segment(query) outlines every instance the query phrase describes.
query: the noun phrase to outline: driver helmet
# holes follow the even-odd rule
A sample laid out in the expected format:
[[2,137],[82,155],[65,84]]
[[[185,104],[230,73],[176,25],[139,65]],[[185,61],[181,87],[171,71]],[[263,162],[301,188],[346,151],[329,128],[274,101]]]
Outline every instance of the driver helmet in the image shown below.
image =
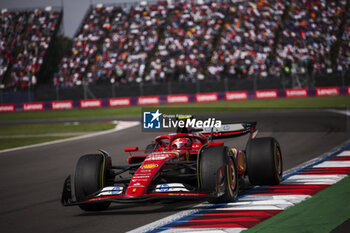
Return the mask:
[[192,148],[192,144],[190,139],[188,138],[179,138],[175,139],[172,143],[172,149],[177,150],[191,150]]

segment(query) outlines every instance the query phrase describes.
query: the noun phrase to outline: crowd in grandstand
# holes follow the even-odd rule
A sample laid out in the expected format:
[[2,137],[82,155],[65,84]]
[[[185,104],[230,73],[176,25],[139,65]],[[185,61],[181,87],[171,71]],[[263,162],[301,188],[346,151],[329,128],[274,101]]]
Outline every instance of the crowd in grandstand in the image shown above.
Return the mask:
[[337,71],[343,75],[350,70],[350,11],[348,7],[348,11],[346,13],[345,18],[346,20],[344,26],[344,32],[341,37],[340,49],[338,58],[337,59]]
[[100,74],[101,78],[110,77],[113,81],[122,82],[133,82],[142,79],[146,64],[146,60],[154,48],[159,39],[159,30],[164,25],[167,15],[167,8],[165,2],[159,2],[157,5],[143,6],[142,5],[131,8],[126,16],[122,15],[125,17],[120,18],[119,16],[115,19],[120,23],[116,24],[115,30],[105,39],[103,46],[102,53],[98,56],[97,67],[97,72]]
[[283,0],[274,0],[266,1],[256,0],[246,1],[242,0],[240,1],[235,1],[230,7],[222,36],[221,36],[219,45],[213,55],[212,61],[208,69],[210,76],[218,79],[224,77],[230,77],[235,76],[239,78],[255,76],[267,76],[267,63],[271,56],[274,43],[275,34],[284,11]]
[[36,76],[43,62],[44,57],[56,28],[61,13],[50,8],[44,9],[37,9],[22,11],[14,11],[2,10],[0,16],[1,32],[0,30],[1,41],[0,76],[1,83],[3,80],[6,72],[9,66],[13,67],[9,72],[9,81],[7,82],[7,86],[12,87],[26,87],[37,82]]
[[21,46],[21,37],[25,31],[26,21],[27,15],[26,17],[26,12],[10,12],[4,9],[0,14],[0,47],[1,51],[0,62],[0,81],[4,76],[4,75],[7,70],[8,66],[11,62],[15,53],[15,49]]
[[[332,73],[343,68],[345,60],[339,62],[337,67],[333,67],[331,61],[331,50],[337,39],[337,34],[342,20],[341,16],[344,12],[346,1],[344,0],[337,1],[321,0],[314,1],[304,0],[292,0],[287,19],[284,24],[284,28],[280,42],[278,45],[275,64],[271,67],[275,69],[284,67],[284,72],[288,74],[292,72],[302,74],[315,72],[321,74]],[[282,73],[278,69],[277,74]]]
[[114,15],[121,11],[119,6],[109,6],[105,7],[101,5],[97,5],[96,7],[90,7],[89,11],[86,15],[79,33],[73,38],[73,44],[70,55],[68,55],[63,58],[59,68],[59,73],[54,76],[54,83],[56,84],[60,83],[67,86],[80,85],[82,84],[83,78],[86,74],[88,67],[93,63],[98,51],[98,47],[101,40],[104,39],[105,34],[110,30],[113,23]]
[[196,4],[192,2],[187,2],[180,4],[176,4],[171,14],[170,21],[166,28],[163,39],[158,48],[155,58],[151,63],[151,68],[150,73],[146,76],[145,81],[166,81],[167,79],[194,80],[198,77],[203,77],[204,68],[208,59],[213,46],[214,39],[219,33],[220,26],[223,23],[228,5],[224,3],[217,3],[213,2],[209,3]]
[[[248,78],[253,77],[284,76],[294,74],[313,74],[344,73],[350,71],[350,14],[346,0],[293,0],[287,1],[275,0],[187,1],[160,1],[155,4],[148,4],[143,3],[127,8],[117,5],[91,5],[73,41],[71,53],[64,56],[53,79],[54,85],[73,86],[88,83],[108,82],[112,83],[149,82],[164,82],[169,80],[192,81],[199,79]],[[25,86],[36,83],[36,75],[40,68],[56,27],[60,12],[36,9],[29,11],[2,11],[0,15],[0,80],[2,84],[6,73],[9,78],[9,86]]]

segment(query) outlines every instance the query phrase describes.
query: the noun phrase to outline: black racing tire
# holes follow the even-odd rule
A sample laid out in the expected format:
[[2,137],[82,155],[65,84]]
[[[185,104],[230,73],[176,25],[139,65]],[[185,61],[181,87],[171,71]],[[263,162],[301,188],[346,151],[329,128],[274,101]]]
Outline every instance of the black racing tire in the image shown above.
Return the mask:
[[250,183],[254,185],[276,185],[280,183],[282,179],[283,168],[282,155],[280,146],[278,142],[275,138],[269,137],[265,137],[263,138],[259,138],[251,139],[248,143],[246,148],[247,162],[247,172],[249,179]]
[[236,162],[233,155],[232,151],[228,147],[222,146],[212,147],[204,148],[201,152],[199,156],[198,167],[198,174],[200,190],[201,192],[210,194],[217,197],[212,198],[208,200],[211,203],[225,203],[234,201],[238,194],[238,176]]
[[[78,202],[85,201],[88,197],[90,195],[98,191],[104,187],[106,180],[106,170],[108,165],[106,156],[102,154],[88,154],[80,157],[76,166],[75,176],[74,180],[75,186],[75,195]],[[108,208],[111,202],[99,202],[97,203],[91,203],[78,205],[82,210],[89,211],[99,211],[104,210]]]

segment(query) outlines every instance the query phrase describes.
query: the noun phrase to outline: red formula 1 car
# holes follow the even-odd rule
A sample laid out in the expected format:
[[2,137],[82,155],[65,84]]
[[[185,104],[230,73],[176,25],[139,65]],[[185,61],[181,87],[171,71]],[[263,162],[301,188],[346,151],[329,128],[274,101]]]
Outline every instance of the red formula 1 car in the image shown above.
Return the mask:
[[[119,166],[112,165],[111,158],[107,152],[100,150],[99,154],[90,154],[82,156],[77,163],[74,179],[74,192],[72,192],[72,180],[70,176],[65,180],[61,201],[64,206],[78,205],[82,209],[86,211],[104,210],[109,207],[111,202],[130,202],[169,199],[197,199],[202,198],[212,203],[230,202],[234,201],[240,188],[245,185],[278,185],[282,178],[282,158],[280,146],[276,139],[268,137],[264,138],[256,138],[257,131],[255,122],[223,125],[218,128],[203,129],[183,128],[178,129],[177,133],[161,135],[155,138],[153,143],[148,145],[146,149],[141,151],[136,147],[128,147],[124,150],[130,153],[128,160],[129,165]],[[251,134],[244,150],[228,147],[222,142],[217,142],[212,140],[224,137],[236,137],[247,134]]]

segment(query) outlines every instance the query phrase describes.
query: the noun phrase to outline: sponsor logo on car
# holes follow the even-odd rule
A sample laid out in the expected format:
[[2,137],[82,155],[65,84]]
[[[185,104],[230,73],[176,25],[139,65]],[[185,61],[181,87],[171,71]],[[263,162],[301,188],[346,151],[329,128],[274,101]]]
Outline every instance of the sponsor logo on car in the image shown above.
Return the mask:
[[[130,181],[135,182],[146,182],[149,180],[147,179],[133,179]],[[130,187],[131,187],[131,186],[130,185]]]
[[96,196],[103,196],[114,195],[118,195],[122,194],[122,193],[124,189],[123,187],[117,186],[107,186],[109,187],[104,187],[101,191],[101,193]]
[[111,195],[118,195],[122,193],[123,189],[123,187],[119,187],[117,186],[113,188],[111,193],[113,194]]
[[150,178],[150,175],[136,175],[132,178],[138,179],[147,178],[145,179]]
[[152,169],[158,167],[158,165],[156,164],[145,164],[147,165],[143,165],[142,168],[145,169]]
[[149,169],[143,169],[139,172],[146,173],[151,173],[151,170]]
[[163,160],[168,158],[174,155],[174,153],[152,153],[154,154],[150,154],[145,160],[146,161],[154,161]]
[[[145,186],[138,182],[138,183],[133,184],[129,186],[129,188],[132,187],[145,187]],[[134,180],[134,182],[135,182],[135,181]],[[137,181],[136,180],[136,182],[137,182]]]
[[230,126],[228,125],[224,125],[223,128],[224,131],[229,131],[230,130]]
[[159,191],[164,192],[165,192],[169,191],[169,187],[170,189],[169,185],[165,184],[163,184],[159,186]]
[[179,183],[170,183],[166,184],[160,184],[156,186],[155,192],[189,192],[189,190],[185,188],[185,186],[183,184]]

